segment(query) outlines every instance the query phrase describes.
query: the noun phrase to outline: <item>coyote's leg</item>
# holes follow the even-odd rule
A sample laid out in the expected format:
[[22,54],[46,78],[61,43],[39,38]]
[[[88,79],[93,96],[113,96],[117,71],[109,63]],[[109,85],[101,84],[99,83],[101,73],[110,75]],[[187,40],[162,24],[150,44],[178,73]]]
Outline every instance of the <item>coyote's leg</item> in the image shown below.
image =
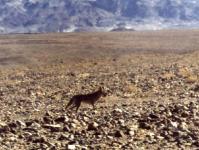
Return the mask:
[[77,112],[81,104],[81,101],[80,101],[76,103],[76,108],[77,106],[76,111]]
[[67,103],[66,109],[72,105],[73,103],[73,99],[71,99],[68,104]]
[[95,109],[95,103],[94,102],[92,103],[93,109]]
[[70,108],[73,109],[78,106],[75,104]]

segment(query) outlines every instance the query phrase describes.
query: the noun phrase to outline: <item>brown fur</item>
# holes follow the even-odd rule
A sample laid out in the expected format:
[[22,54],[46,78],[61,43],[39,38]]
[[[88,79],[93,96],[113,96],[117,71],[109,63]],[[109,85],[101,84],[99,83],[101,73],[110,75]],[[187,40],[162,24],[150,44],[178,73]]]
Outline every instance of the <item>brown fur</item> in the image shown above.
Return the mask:
[[98,91],[88,94],[84,94],[84,95],[82,94],[76,95],[71,98],[66,108],[67,108],[72,105],[74,106],[71,108],[75,108],[76,106],[76,112],[77,112],[81,104],[81,102],[83,102],[89,104],[93,106],[93,110],[95,107],[96,100],[97,101],[99,100],[101,96],[105,96],[106,94],[103,92],[101,86]]

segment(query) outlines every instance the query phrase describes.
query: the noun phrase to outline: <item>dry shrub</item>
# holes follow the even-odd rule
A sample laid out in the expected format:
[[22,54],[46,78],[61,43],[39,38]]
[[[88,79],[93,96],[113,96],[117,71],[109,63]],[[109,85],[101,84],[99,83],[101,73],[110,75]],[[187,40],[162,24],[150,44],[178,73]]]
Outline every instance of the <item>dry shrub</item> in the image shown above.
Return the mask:
[[165,80],[169,80],[175,77],[175,74],[171,72],[166,72],[168,73],[164,73],[162,76],[161,74],[161,78]]
[[196,75],[192,75],[194,74],[191,75],[186,78],[186,82],[190,83],[194,83],[198,81],[198,76]]
[[182,68],[181,67],[178,71],[178,75],[181,77],[185,78],[186,82],[189,83],[194,83],[198,81],[198,76],[194,74],[191,70],[186,67]]
[[133,84],[128,84],[130,85],[126,85],[125,90],[127,93],[133,93],[137,94],[137,93],[141,92],[141,89],[135,85]]
[[191,70],[186,67],[182,68],[179,68],[178,73],[179,76],[185,78],[189,77],[192,73]]

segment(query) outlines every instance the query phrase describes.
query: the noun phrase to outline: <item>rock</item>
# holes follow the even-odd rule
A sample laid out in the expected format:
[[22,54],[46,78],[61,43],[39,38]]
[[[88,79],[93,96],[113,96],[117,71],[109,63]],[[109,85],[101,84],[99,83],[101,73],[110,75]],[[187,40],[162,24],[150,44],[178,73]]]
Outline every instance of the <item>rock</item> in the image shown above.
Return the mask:
[[185,118],[190,116],[189,112],[185,111],[180,115]]
[[197,147],[199,147],[199,141],[196,141],[192,144],[195,145]]
[[35,121],[26,121],[25,123],[27,127],[31,126],[34,122]]
[[134,136],[135,134],[135,132],[130,130],[129,132],[128,130],[128,134],[131,136]]
[[38,133],[38,130],[40,129],[30,128],[32,127],[30,127],[23,128],[23,131],[25,131],[33,133]]
[[14,122],[10,122],[12,123],[8,123],[8,126],[13,129],[13,128],[17,128],[19,126]]
[[18,139],[15,137],[9,137],[8,140],[12,142],[17,142]]
[[51,118],[53,117],[48,116],[44,116],[43,118],[43,122],[46,124],[53,124],[54,122],[55,121]]
[[114,138],[114,137],[109,135],[106,137],[110,140],[113,140]]
[[160,140],[163,140],[165,138],[162,136],[157,135],[156,138]]
[[73,123],[77,125],[81,124],[80,123],[77,119],[73,119],[72,122]]
[[45,143],[47,141],[45,137],[41,136],[42,137],[32,137],[31,140],[33,143]]
[[24,136],[21,138],[25,138],[33,136],[34,135],[30,132],[26,131],[24,131],[22,136]]
[[68,120],[70,119],[66,116],[62,116],[57,118],[54,120],[56,123],[62,123],[70,121]]
[[115,130],[114,136],[118,138],[125,137],[124,133],[122,131],[118,130],[116,132]]
[[121,119],[120,118],[118,122],[121,126],[125,126],[125,120]]
[[171,126],[177,128],[178,127],[178,123],[173,121],[170,121]]
[[69,140],[72,141],[75,139],[74,135],[72,134],[70,135],[69,136]]
[[30,127],[32,128],[39,129],[41,128],[41,125],[39,123],[35,122],[33,122]]
[[97,130],[98,128],[98,124],[95,122],[91,123],[90,123],[87,128],[88,131],[93,130]]
[[63,130],[65,132],[69,132],[70,130],[69,126],[68,125],[64,125]]
[[86,123],[87,122],[90,120],[88,117],[84,116],[83,119]]
[[[46,144],[42,143],[40,144],[42,149],[48,149],[49,146]],[[52,149],[52,148],[51,147],[51,149]]]
[[122,109],[116,108],[112,111],[115,113],[122,113],[124,111]]
[[159,119],[159,116],[155,115],[157,114],[150,113],[149,116],[151,119]]
[[26,127],[26,123],[20,120],[18,120],[17,119],[16,124],[22,128]]
[[57,139],[60,140],[68,140],[69,139],[69,135],[67,134],[61,134],[59,138]]
[[67,149],[70,150],[75,150],[76,149],[76,145],[67,145]]
[[75,129],[76,127],[77,129],[77,125],[75,123],[71,123],[70,126]]
[[44,124],[43,127],[44,128],[50,129],[52,133],[53,132],[60,132],[62,130],[62,126],[58,124],[52,125],[54,124]]
[[89,148],[86,146],[75,146],[82,150],[87,150]]
[[6,123],[2,122],[0,122],[0,133],[4,133],[9,131],[9,127]]
[[179,126],[180,129],[186,131],[188,131],[188,127],[186,123],[184,122],[182,122]]
[[139,122],[139,128],[150,130],[152,128],[151,125],[146,122]]

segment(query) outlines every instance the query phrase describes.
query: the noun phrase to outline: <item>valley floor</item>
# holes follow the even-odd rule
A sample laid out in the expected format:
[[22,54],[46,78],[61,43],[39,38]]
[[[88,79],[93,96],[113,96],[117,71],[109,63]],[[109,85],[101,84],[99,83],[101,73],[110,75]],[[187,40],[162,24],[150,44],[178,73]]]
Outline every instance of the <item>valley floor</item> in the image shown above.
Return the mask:
[[[199,147],[199,53],[198,49],[199,31],[195,30],[181,31],[174,31],[119,32],[105,33],[81,33],[59,34],[11,35],[1,35],[0,38],[0,109],[0,148],[5,149],[105,149],[195,149]],[[83,104],[77,114],[74,111],[65,109],[69,99],[76,94],[88,93],[96,90],[100,86],[104,87],[108,95],[99,102],[95,111],[89,106]]]

